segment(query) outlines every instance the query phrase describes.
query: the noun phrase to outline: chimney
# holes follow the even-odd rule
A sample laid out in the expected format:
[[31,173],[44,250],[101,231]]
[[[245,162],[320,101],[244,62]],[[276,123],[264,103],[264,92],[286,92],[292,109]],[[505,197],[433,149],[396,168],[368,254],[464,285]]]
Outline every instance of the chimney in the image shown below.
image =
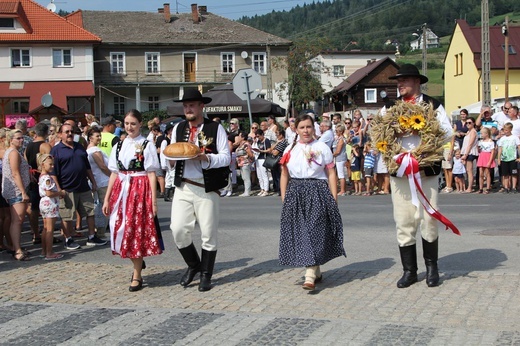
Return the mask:
[[170,5],[169,3],[164,3],[163,5],[164,10],[163,10],[165,22],[168,23],[170,23],[171,20]]
[[197,4],[191,4],[192,13],[192,17],[193,21],[195,24],[199,23],[199,16]]

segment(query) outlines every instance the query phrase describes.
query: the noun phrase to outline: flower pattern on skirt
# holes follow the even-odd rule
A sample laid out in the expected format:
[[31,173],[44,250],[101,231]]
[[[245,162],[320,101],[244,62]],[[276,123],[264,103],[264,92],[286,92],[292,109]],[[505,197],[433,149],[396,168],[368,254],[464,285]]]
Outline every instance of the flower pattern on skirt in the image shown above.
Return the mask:
[[[152,197],[152,193],[149,180],[146,174],[140,176],[130,177],[130,184],[127,192],[126,209],[127,210],[123,211],[123,202],[119,203],[119,207],[116,213],[111,213],[111,218],[115,217],[115,228],[110,230],[111,234],[111,240],[115,245],[115,239],[122,235],[116,234],[121,225],[124,211],[126,215],[126,221],[124,226],[121,231],[123,233],[120,247],[115,249],[114,254],[118,254],[123,258],[137,258],[157,255],[162,253],[161,247],[154,220]],[[115,182],[109,201],[111,206],[115,206],[123,185],[119,177]]]

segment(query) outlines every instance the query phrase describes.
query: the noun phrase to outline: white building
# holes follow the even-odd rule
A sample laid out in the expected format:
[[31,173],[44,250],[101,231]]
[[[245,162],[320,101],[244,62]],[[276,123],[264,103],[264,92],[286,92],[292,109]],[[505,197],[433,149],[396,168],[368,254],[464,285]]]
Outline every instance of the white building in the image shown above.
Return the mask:
[[365,66],[370,62],[379,60],[387,57],[395,61],[395,52],[391,51],[365,51],[353,50],[349,51],[324,51],[312,60],[321,66],[322,70],[320,77],[321,84],[326,93],[330,92],[334,87],[338,85],[346,79],[353,73],[359,69]]

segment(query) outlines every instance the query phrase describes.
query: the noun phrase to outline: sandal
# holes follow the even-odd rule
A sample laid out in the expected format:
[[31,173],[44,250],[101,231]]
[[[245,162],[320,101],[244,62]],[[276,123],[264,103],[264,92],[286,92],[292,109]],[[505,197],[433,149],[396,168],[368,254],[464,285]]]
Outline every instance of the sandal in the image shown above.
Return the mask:
[[29,261],[31,260],[27,254],[23,252],[19,253],[17,253],[14,255],[13,256],[14,259],[18,261]]
[[489,194],[489,190],[488,189],[484,189],[483,193],[485,194]]
[[481,188],[478,192],[478,194],[482,194],[483,192],[483,191]]
[[63,258],[63,254],[54,254],[50,256],[47,256],[43,259],[47,261],[60,259]]
[[37,237],[39,238],[33,238],[32,242],[33,244],[34,245],[41,244],[42,240],[41,237]]

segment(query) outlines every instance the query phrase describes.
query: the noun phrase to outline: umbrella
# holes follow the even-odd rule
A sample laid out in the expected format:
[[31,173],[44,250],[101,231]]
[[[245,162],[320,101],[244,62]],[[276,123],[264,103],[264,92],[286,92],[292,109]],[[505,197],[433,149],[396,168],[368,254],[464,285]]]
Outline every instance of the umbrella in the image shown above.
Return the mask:
[[[203,96],[212,98],[212,102],[206,105],[205,106],[205,112],[210,115],[221,115],[225,114],[234,115],[247,115],[248,113],[247,102],[239,98],[233,91],[233,87],[231,84],[228,84],[216,87],[203,94]],[[257,98],[250,101],[252,114],[256,116],[265,116],[270,115],[281,116],[285,116],[285,110],[276,104],[261,98]],[[169,116],[178,115],[184,115],[182,103],[175,103],[175,104],[167,107],[167,112]]]

